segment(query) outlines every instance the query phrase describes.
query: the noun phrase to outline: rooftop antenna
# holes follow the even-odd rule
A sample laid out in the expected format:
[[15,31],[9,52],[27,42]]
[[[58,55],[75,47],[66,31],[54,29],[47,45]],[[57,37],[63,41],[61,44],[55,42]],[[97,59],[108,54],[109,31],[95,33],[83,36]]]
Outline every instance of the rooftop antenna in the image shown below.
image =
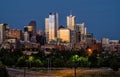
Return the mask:
[[70,10],[70,16],[72,16],[72,10]]

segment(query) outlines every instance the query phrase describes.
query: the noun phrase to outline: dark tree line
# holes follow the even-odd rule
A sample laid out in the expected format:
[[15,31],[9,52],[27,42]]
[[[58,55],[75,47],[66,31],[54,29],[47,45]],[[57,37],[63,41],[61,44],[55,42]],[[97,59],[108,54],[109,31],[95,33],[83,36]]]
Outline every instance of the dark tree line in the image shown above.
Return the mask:
[[118,51],[110,53],[104,52],[92,51],[92,54],[90,55],[88,55],[86,50],[82,49],[77,51],[71,51],[63,50],[61,51],[54,49],[49,50],[49,54],[47,54],[42,50],[38,50],[38,53],[34,54],[28,55],[23,54],[23,51],[21,49],[17,49],[12,52],[9,50],[5,49],[1,49],[0,52],[0,60],[3,64],[7,66],[22,67],[48,67],[48,60],[51,64],[51,67],[68,67],[70,68],[74,66],[73,56],[78,55],[77,66],[78,67],[88,67],[92,68],[105,67],[110,67],[115,70],[119,70],[117,69],[120,68],[120,53]]

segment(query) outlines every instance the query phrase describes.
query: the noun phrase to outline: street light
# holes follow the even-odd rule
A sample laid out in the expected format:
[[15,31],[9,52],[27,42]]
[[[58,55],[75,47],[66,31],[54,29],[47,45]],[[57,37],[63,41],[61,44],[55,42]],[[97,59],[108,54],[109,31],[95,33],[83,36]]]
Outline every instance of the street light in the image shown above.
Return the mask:
[[[48,76],[50,76],[51,70],[51,60],[49,56],[48,58]],[[45,55],[50,55],[52,53],[49,51],[44,50]]]
[[[26,77],[26,70],[24,65],[24,77]],[[26,51],[23,52],[24,56],[24,60],[26,59],[25,56],[26,58],[25,54],[26,56]]]
[[[26,55],[30,55],[29,56],[33,53],[31,52],[23,51],[24,57],[24,59],[26,59]],[[26,67],[24,65],[24,77],[26,77]],[[30,66],[31,68],[31,64],[30,62]]]
[[88,56],[92,56],[91,55],[93,52],[91,48],[88,48],[87,51]]
[[50,77],[51,69],[51,60],[52,59],[48,58],[48,74]]
[[74,76],[76,77],[76,73],[77,65],[79,61],[79,56],[78,55],[74,55],[73,57],[72,55],[72,60],[74,63]]
[[77,66],[75,61],[74,64],[74,73],[75,77],[76,77],[76,72]]

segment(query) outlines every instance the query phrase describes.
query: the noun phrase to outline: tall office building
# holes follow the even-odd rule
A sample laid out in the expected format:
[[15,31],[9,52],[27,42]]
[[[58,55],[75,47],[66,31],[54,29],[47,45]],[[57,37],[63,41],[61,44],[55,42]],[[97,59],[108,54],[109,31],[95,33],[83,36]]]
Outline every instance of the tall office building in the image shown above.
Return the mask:
[[71,30],[71,45],[73,49],[76,43],[76,17],[71,14],[69,15],[71,16],[67,16],[67,28]]
[[45,29],[46,37],[48,38],[48,42],[53,41],[51,40],[56,40],[57,36],[58,26],[58,13],[50,13],[49,16],[49,18],[46,18],[45,21]]
[[9,25],[7,24],[0,24],[0,43],[1,45],[3,41],[4,42],[7,37],[8,37]]
[[90,34],[86,34],[86,42],[88,47],[91,47],[94,42],[93,39],[93,33],[88,33]]
[[75,30],[76,28],[75,23],[76,25],[76,17],[72,15],[68,16],[67,17],[67,28],[71,30]]
[[25,42],[29,42],[30,37],[29,39],[29,33],[28,32],[24,32],[24,40]]
[[37,33],[37,35],[44,36],[45,36],[45,34],[43,30],[38,30]]
[[36,21],[32,20],[31,22],[30,20],[29,26],[32,26],[32,36],[30,40],[32,41],[30,42],[36,42]]
[[80,34],[80,38],[79,37],[76,38],[79,38],[78,40],[82,41],[80,42],[85,42],[86,38],[86,32],[87,34],[86,28],[84,23],[80,24],[76,24],[76,32]]
[[24,26],[24,32],[28,32],[30,34],[30,38],[31,38],[33,34],[32,35],[33,29],[33,27],[31,26]]
[[48,44],[49,36],[49,18],[45,18],[45,33],[46,41]]
[[33,30],[33,35],[36,35],[36,21],[32,20],[29,24],[29,26],[32,26]]
[[86,35],[86,28],[84,23],[80,24],[79,25],[78,23],[81,34]]

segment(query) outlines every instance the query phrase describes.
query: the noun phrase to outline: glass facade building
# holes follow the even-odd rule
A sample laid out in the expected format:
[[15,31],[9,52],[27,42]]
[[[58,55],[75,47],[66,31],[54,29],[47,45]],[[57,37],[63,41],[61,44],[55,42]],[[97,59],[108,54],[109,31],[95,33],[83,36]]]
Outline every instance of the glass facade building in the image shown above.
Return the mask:
[[71,41],[71,31],[69,29],[61,28],[63,29],[59,29],[58,34],[58,38],[62,40],[60,41],[63,42],[70,43]]
[[5,40],[8,36],[9,26],[8,24],[0,24],[0,44],[5,41]]
[[76,17],[71,15],[69,16],[67,16],[67,28],[71,30],[75,30],[76,29],[75,24],[76,24],[75,19]]
[[46,37],[46,41],[49,42],[53,40],[56,40],[57,38],[58,24],[58,13],[50,13],[49,16],[49,18],[46,18],[45,21],[45,29]]

